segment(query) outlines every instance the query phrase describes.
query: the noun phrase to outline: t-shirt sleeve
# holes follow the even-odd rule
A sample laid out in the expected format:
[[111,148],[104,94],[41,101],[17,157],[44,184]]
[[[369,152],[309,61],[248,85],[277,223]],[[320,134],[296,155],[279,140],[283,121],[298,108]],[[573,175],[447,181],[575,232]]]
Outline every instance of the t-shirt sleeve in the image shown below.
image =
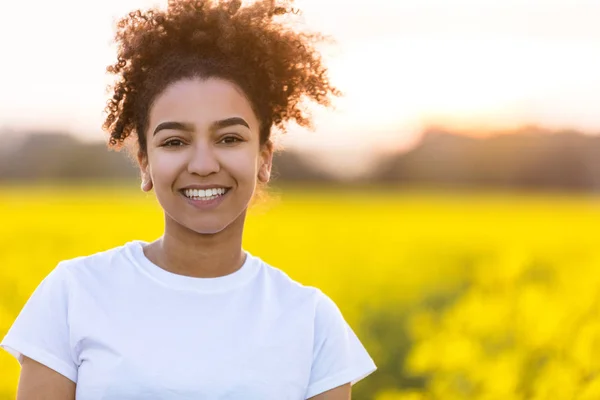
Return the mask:
[[70,343],[70,335],[68,319],[68,271],[65,264],[59,263],[42,281],[33,292],[2,341],[0,346],[13,356],[22,364],[24,355],[54,370],[75,382],[77,381],[77,367]]
[[305,398],[309,398],[339,386],[349,383],[353,385],[375,371],[377,367],[365,348],[344,318],[336,304],[323,292],[319,291],[319,297],[317,302],[315,318],[315,336],[313,350],[313,360],[311,370],[310,379]]

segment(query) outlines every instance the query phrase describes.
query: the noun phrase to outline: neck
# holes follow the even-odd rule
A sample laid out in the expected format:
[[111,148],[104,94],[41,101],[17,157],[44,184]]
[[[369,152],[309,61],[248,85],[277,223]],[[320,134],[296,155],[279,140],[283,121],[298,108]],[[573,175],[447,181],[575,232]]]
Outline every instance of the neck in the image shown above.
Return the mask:
[[147,257],[153,262],[167,271],[181,275],[202,278],[213,278],[228,275],[238,270],[242,265],[245,259],[242,247],[242,236],[245,217],[245,212],[223,230],[214,234],[202,234],[192,231],[166,216],[165,217],[165,232],[163,236],[146,247],[144,251]]

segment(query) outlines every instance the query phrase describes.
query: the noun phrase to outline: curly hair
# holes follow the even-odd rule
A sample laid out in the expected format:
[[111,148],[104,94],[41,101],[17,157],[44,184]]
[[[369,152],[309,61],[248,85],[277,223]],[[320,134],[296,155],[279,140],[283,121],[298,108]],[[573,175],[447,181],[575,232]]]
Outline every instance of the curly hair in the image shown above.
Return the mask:
[[328,72],[315,45],[326,38],[322,34],[294,30],[277,19],[288,14],[297,14],[298,10],[291,7],[292,0],[259,0],[242,8],[241,0],[170,0],[165,10],[155,9],[133,11],[118,22],[115,40],[118,46],[117,62],[107,67],[107,72],[116,76],[116,81],[107,89],[113,93],[106,106],[106,118],[102,127],[110,134],[109,147],[118,150],[129,136],[137,136],[137,155],[145,158],[147,154],[145,133],[147,129],[149,110],[156,96],[174,81],[194,77],[205,78],[216,77],[226,79],[238,85],[246,95],[260,123],[260,143],[264,145],[270,138],[273,125],[285,133],[285,123],[293,119],[298,125],[312,128],[311,117],[302,106],[302,100],[306,98],[324,106],[331,105],[331,97],[342,94],[329,81]]

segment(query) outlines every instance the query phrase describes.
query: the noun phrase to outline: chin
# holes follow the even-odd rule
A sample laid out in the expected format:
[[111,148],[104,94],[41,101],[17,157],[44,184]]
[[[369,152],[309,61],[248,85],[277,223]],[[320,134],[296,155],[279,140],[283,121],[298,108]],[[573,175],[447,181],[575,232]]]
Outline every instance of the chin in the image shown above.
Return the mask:
[[200,226],[202,227],[190,227],[188,228],[195,232],[202,235],[212,235],[217,234],[225,230],[226,226],[218,227],[214,227],[208,226],[210,227],[204,226]]
[[236,225],[240,218],[245,218],[245,212],[230,214],[232,213],[214,212],[208,212],[203,215],[199,212],[190,214],[188,213],[167,213],[169,219],[174,223],[184,229],[198,234],[209,235],[217,234],[225,230],[233,225]]
[[190,230],[199,234],[204,234],[208,235],[215,234],[219,233],[225,230],[232,224],[233,224],[234,220],[229,221],[222,218],[204,218],[194,221],[189,221],[183,225]]

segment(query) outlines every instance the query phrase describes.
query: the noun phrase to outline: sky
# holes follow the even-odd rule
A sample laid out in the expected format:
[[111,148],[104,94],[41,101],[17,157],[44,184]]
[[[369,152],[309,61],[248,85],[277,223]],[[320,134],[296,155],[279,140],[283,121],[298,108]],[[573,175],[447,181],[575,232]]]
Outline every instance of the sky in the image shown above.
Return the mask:
[[[345,94],[331,110],[316,108],[314,112],[316,130],[311,132],[291,126],[283,145],[330,154],[327,161],[351,170],[366,165],[376,157],[376,152],[407,148],[415,144],[422,128],[431,123],[442,123],[461,129],[500,129],[532,124],[553,128],[575,128],[593,133],[600,132],[600,52],[597,47],[600,42],[600,0],[373,0],[359,2],[352,0],[296,0],[296,6],[302,10],[302,21],[307,27],[331,35],[338,42],[322,49],[332,80]],[[115,58],[115,50],[111,44],[115,20],[133,9],[166,4],[166,0],[27,0],[0,1],[0,15],[4,16],[0,33],[0,129],[43,129],[68,130],[87,140],[105,139],[101,127],[106,99],[105,87],[110,81],[104,70]]]

